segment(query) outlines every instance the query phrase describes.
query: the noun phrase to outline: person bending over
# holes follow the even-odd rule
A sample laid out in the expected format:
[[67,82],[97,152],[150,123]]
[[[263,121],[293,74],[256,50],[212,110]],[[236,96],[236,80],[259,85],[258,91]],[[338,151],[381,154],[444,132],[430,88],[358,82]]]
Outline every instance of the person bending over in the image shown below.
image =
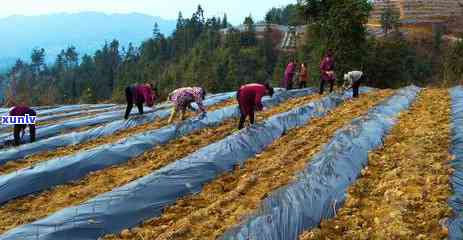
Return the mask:
[[345,91],[349,89],[350,88],[352,88],[353,92],[353,98],[358,98],[359,94],[359,90],[360,84],[366,80],[366,75],[361,71],[350,71],[344,75],[344,86],[343,88]]
[[145,103],[147,107],[152,107],[156,98],[156,96],[154,92],[154,89],[152,84],[136,84],[126,87],[125,92],[127,103],[126,111],[124,117],[127,120],[129,116],[131,111],[134,104],[136,105],[140,114],[143,115],[143,104]]
[[[35,124],[15,124],[14,127],[13,132],[14,136],[14,140],[13,144],[18,147],[21,143],[21,133],[25,134],[24,133],[24,132],[27,126],[29,127],[30,141],[30,142],[34,142],[36,137],[36,133]],[[34,110],[27,106],[15,106],[10,110],[9,115],[12,116],[24,116],[27,114],[30,116],[37,116],[36,112]]]
[[180,111],[180,117],[183,121],[185,117],[185,111],[188,109],[186,108],[196,111],[191,105],[194,101],[198,105],[199,109],[203,114],[202,116],[205,116],[206,110],[203,104],[203,100],[205,99],[206,92],[204,88],[200,87],[187,87],[178,89],[169,94],[169,100],[173,103],[174,107],[168,121],[169,125],[172,122],[177,112]]
[[263,110],[262,100],[261,102],[262,97],[267,95],[269,96],[273,96],[274,91],[272,87],[268,84],[263,84],[251,83],[253,84],[248,84],[241,86],[237,93],[237,98],[241,115],[239,123],[238,129],[242,129],[244,126],[244,122],[248,116],[251,124],[254,124],[255,118],[255,111],[259,111]]

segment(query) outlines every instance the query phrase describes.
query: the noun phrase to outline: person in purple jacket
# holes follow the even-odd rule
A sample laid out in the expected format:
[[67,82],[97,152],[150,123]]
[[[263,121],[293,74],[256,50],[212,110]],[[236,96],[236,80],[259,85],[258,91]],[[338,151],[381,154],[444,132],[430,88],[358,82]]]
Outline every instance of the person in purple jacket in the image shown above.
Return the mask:
[[330,93],[333,91],[334,85],[336,78],[334,70],[335,68],[335,63],[333,55],[333,52],[330,48],[327,52],[327,53],[323,59],[322,60],[320,66],[320,94],[323,94],[324,90],[324,86],[326,82],[330,84]]
[[[27,124],[15,124],[13,134],[14,132],[14,142],[13,142],[15,146],[19,146],[21,143],[21,138],[20,134],[25,130],[27,126],[29,127],[30,137],[30,142],[34,142],[36,137],[35,125],[33,124],[25,125]],[[35,111],[27,106],[21,105],[12,108],[9,113],[10,116],[24,116],[27,114],[30,116],[35,116],[37,115]]]
[[136,84],[129,86],[125,89],[125,93],[127,102],[127,106],[126,111],[124,117],[126,119],[128,119],[134,103],[137,107],[140,114],[142,115],[143,113],[143,104],[145,103],[148,107],[152,107],[156,98],[156,96],[154,92],[154,88],[152,84]]
[[288,90],[291,90],[293,87],[293,80],[295,73],[296,69],[296,65],[294,61],[292,59],[288,64],[285,70],[284,82],[284,86],[282,86]]

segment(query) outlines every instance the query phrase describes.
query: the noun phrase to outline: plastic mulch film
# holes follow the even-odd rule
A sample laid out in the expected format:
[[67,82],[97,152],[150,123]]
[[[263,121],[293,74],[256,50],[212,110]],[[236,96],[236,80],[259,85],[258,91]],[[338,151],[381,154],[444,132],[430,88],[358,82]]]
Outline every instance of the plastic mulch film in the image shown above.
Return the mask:
[[[53,106],[39,106],[33,107],[31,108],[37,111],[45,110],[54,109],[62,107],[62,105],[57,105]],[[5,114],[5,113],[7,114],[11,108],[0,108],[0,114]]]
[[37,106],[31,107],[34,109],[38,111],[43,110],[45,110],[57,108],[63,106],[61,105],[56,105],[52,106]]
[[50,109],[41,110],[37,110],[39,115],[50,115],[58,113],[67,112],[78,111],[82,109],[82,108],[89,109],[98,109],[112,107],[117,105],[115,104],[84,104],[80,105],[67,105],[56,108]]
[[[47,138],[55,136],[61,134],[63,131],[75,129],[88,126],[93,126],[110,122],[123,118],[123,110],[106,113],[98,114],[92,117],[86,117],[73,119],[72,121],[68,121],[58,124],[48,126],[40,127],[36,129],[36,139],[38,140]],[[9,139],[13,139],[13,133],[6,133],[4,134],[0,134],[0,142],[5,141]],[[150,108],[144,107],[144,113],[150,113],[155,111]],[[137,114],[132,112],[132,116]]]
[[340,96],[333,94],[299,108],[272,117],[263,122],[244,129],[222,140],[207,146],[184,158],[176,161],[156,171],[151,174],[112,191],[98,196],[80,205],[63,209],[46,218],[11,230],[0,237],[2,239],[95,239],[105,234],[118,232],[125,228],[134,226],[149,218],[159,216],[164,208],[174,203],[179,198],[199,192],[204,184],[211,181],[224,172],[233,170],[235,165],[241,165],[249,158],[262,151],[270,144],[291,129],[305,124],[313,118],[323,116],[330,110],[342,103],[349,95]]
[[[61,110],[55,113],[43,114],[44,111],[36,110],[34,107],[33,109],[37,111],[38,117],[37,121],[47,121],[54,120],[67,117],[76,116],[84,113],[88,113],[101,111],[105,109],[112,110],[112,109],[116,109],[118,106],[114,104],[103,104],[99,105],[94,105],[90,106],[82,105],[73,105],[72,104],[73,108],[79,106],[80,108],[74,109],[69,111],[65,111],[65,113],[61,113],[60,114]],[[11,127],[10,125],[0,125],[0,129]],[[4,113],[0,112],[0,115],[8,115],[8,111],[4,112]],[[87,110],[82,111],[81,108],[84,108]],[[52,109],[50,110],[45,110],[47,111],[51,111],[56,109]]]
[[[60,113],[46,116],[43,117],[39,114],[37,117],[36,124],[39,124],[43,122],[54,121],[58,121],[62,119],[74,117],[77,117],[81,115],[89,115],[85,117],[87,117],[93,114],[102,113],[108,113],[114,111],[120,110],[123,108],[120,106],[112,106],[110,107],[93,109],[91,110],[73,111],[64,113]],[[10,125],[0,125],[0,129],[11,128],[13,127]],[[67,121],[72,121],[72,119],[67,119]],[[53,124],[48,124],[48,125],[45,126],[51,126]],[[58,123],[52,123],[55,124],[60,124]],[[36,129],[40,128],[42,127],[36,127],[38,128]],[[6,136],[8,135],[3,135]]]
[[454,240],[463,239],[463,87],[459,86],[450,90],[452,102],[451,111],[452,109],[452,144],[451,151],[455,158],[450,162],[454,170],[451,180],[453,194],[448,201],[453,211],[454,216],[448,222],[449,235],[448,239]]
[[[41,152],[54,150],[58,148],[82,143],[101,137],[110,135],[121,130],[141,125],[155,120],[159,118],[167,117],[169,113],[168,109],[172,104],[164,104],[161,106],[157,107],[158,110],[152,113],[148,113],[142,116],[133,117],[126,120],[119,120],[97,127],[85,131],[77,132],[73,132],[34,142],[35,143],[24,144],[20,146],[3,150],[0,150],[0,165],[10,161],[21,159],[30,155],[39,153]],[[234,92],[211,96],[203,103],[208,106],[227,100],[235,96]],[[116,117],[122,118],[121,113]]]
[[[12,173],[0,176],[0,204],[20,196],[22,196],[47,189],[51,187],[79,179],[94,171],[125,162],[156,146],[167,143],[172,140],[186,135],[195,131],[222,123],[224,120],[239,116],[238,107],[235,105],[207,113],[207,118],[201,119],[197,117],[190,119],[178,124],[174,124],[158,129],[135,135],[122,139],[115,143],[105,144],[95,148],[70,155],[53,159]],[[272,99],[266,98],[263,105],[272,106],[282,102],[292,97],[309,95],[316,91],[312,89],[298,90],[289,92],[283,91],[278,92]]]
[[338,130],[330,142],[311,160],[306,169],[299,174],[296,181],[287,186],[277,190],[264,200],[260,209],[235,228],[225,233],[222,239],[238,239],[242,240],[255,239],[296,240],[304,230],[317,226],[324,219],[333,217],[336,209],[340,208],[345,200],[348,187],[354,182],[368,162],[368,152],[380,146],[384,137],[392,127],[399,113],[409,107],[416,97],[420,89],[412,86],[400,90],[392,97],[370,110],[367,115],[353,120],[351,124]]
[[93,109],[87,110],[89,109],[79,111],[75,111],[51,115],[42,117],[39,115],[37,120],[39,121],[37,122],[43,122],[47,121],[58,120],[64,118],[72,117],[77,116],[84,114],[98,113],[99,112],[106,111],[108,112],[122,109],[122,108],[126,106],[119,105],[115,105],[115,106]]

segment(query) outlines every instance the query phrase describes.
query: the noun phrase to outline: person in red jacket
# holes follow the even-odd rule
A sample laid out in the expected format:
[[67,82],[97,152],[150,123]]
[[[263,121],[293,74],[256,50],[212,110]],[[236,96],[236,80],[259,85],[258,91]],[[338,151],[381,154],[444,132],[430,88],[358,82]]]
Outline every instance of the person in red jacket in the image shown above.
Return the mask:
[[[25,125],[27,124],[15,124],[13,133],[14,135],[14,142],[13,142],[15,146],[19,146],[21,143],[21,138],[20,134],[25,130],[27,126],[29,127],[30,137],[30,142],[34,142],[36,136],[35,125],[33,124]],[[15,106],[10,110],[9,115],[12,116],[24,116],[27,114],[30,116],[37,116],[36,112],[32,109],[26,106]]]
[[325,57],[323,59],[320,65],[321,76],[320,83],[320,94],[323,94],[324,90],[324,86],[325,82],[329,82],[330,86],[330,94],[333,90],[335,79],[335,74],[334,72],[335,64],[332,51],[330,48],[327,53]]
[[284,78],[283,87],[287,89],[287,90],[291,90],[293,87],[293,81],[296,70],[296,65],[294,61],[292,60],[291,60],[286,67],[284,75]]
[[143,113],[143,103],[145,103],[148,107],[152,107],[156,98],[156,96],[154,92],[154,89],[152,84],[136,84],[129,86],[125,89],[125,93],[127,102],[127,106],[124,118],[128,119],[134,103],[138,108],[140,114],[142,115]]
[[261,101],[262,97],[268,95],[273,96],[274,91],[272,87],[268,84],[260,84],[255,83],[251,84],[242,85],[237,92],[237,98],[241,115],[239,124],[238,129],[242,129],[244,126],[244,122],[249,115],[251,125],[254,124],[254,120],[255,116],[254,115],[256,110],[259,111],[263,110],[263,106]]

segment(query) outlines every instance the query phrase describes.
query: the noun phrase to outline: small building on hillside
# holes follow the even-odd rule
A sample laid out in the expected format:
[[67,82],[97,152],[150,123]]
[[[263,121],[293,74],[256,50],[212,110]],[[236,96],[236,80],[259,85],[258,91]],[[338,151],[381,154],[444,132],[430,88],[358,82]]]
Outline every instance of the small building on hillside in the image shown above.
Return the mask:
[[[306,25],[300,26],[286,26],[274,24],[259,23],[254,25],[255,30],[257,39],[263,39],[266,33],[266,31],[270,31],[270,35],[273,43],[276,48],[280,50],[290,50],[301,44],[305,38],[306,29],[307,27]],[[236,30],[242,32],[248,31],[246,25],[240,25],[240,26],[222,29],[220,30],[222,35],[222,41],[227,33],[232,30]]]

